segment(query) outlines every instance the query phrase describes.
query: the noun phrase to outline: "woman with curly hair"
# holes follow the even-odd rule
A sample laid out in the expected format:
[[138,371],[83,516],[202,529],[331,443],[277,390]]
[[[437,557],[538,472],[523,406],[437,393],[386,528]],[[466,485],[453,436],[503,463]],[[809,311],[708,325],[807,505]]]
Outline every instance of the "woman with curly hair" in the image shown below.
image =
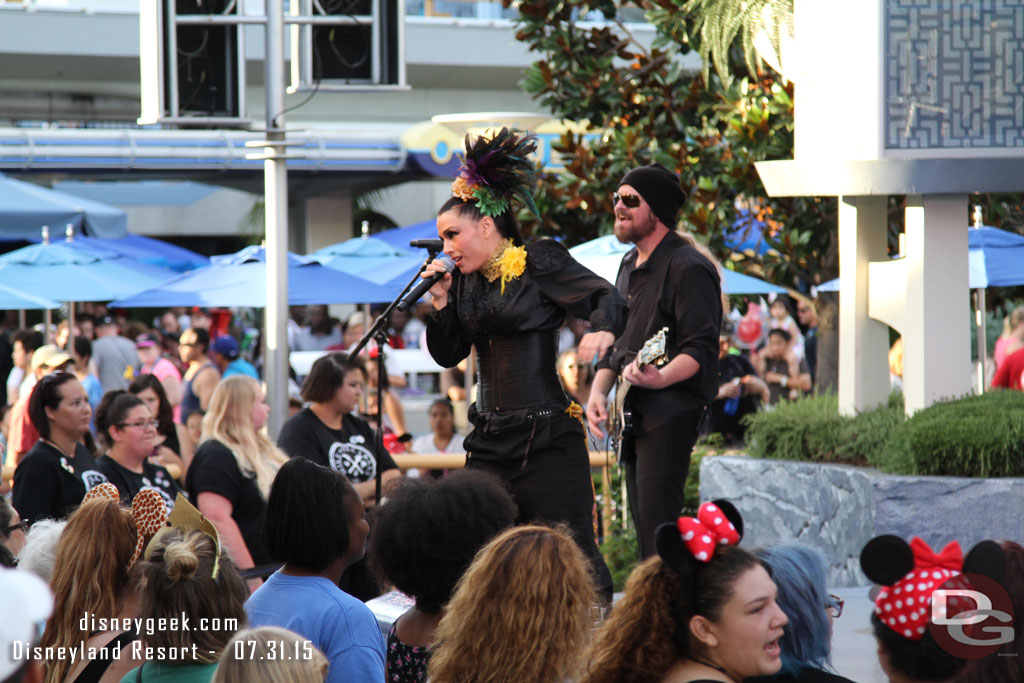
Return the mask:
[[383,585],[391,584],[417,602],[393,623],[387,641],[387,679],[389,683],[408,683],[426,680],[426,668],[437,627],[458,581],[481,546],[513,523],[517,511],[508,493],[497,479],[485,473],[471,470],[458,470],[441,479],[404,479],[391,490],[387,503],[378,509],[368,549],[371,567]]
[[593,522],[594,496],[581,406],[570,401],[560,383],[556,369],[557,335],[568,314],[589,321],[593,331],[580,339],[579,355],[586,362],[605,356],[624,327],[627,309],[624,299],[612,285],[575,261],[563,245],[548,239],[524,245],[517,222],[515,202],[521,202],[536,212],[532,197],[536,169],[530,157],[535,150],[535,139],[504,129],[493,135],[466,140],[464,163],[452,188],[453,195],[438,210],[437,230],[448,259],[430,262],[422,277],[443,276],[430,290],[434,310],[427,321],[427,344],[430,354],[441,367],[453,368],[475,348],[479,371],[479,394],[468,415],[474,427],[464,442],[469,468],[478,468],[499,476],[509,487],[520,511],[519,521],[567,525],[591,563],[602,598],[611,602],[612,578],[596,545]]
[[748,677],[776,673],[781,666],[779,641],[788,618],[776,602],[776,587],[760,562],[750,553],[736,546],[742,534],[742,521],[727,500],[702,504],[697,518],[685,518],[660,526],[656,533],[657,555],[636,566],[626,583],[625,592],[596,637],[582,683],[740,683]]
[[128,680],[138,683],[158,683],[162,681],[174,681],[178,683],[206,683],[212,678],[219,658],[233,634],[247,623],[244,605],[248,592],[244,581],[229,557],[221,553],[214,538],[199,530],[172,529],[154,541],[148,551],[149,560],[141,563],[141,619],[150,623],[173,623],[189,619],[194,628],[157,628],[143,635],[144,646],[164,656],[147,662],[128,674]]
[[541,683],[555,683],[576,678],[582,669],[584,655],[598,612],[597,598],[584,555],[565,529],[529,525],[508,529],[482,548],[460,581],[435,634],[436,647],[428,665],[428,678],[434,683],[471,683],[527,681]]
[[202,424],[203,441],[197,449],[186,477],[186,488],[198,508],[217,528],[223,545],[227,547],[236,564],[243,570],[269,563],[271,559],[264,548],[261,536],[267,496],[272,482],[279,468],[288,458],[263,432],[269,412],[262,389],[257,381],[246,376],[233,376],[219,382],[211,397],[209,407]]

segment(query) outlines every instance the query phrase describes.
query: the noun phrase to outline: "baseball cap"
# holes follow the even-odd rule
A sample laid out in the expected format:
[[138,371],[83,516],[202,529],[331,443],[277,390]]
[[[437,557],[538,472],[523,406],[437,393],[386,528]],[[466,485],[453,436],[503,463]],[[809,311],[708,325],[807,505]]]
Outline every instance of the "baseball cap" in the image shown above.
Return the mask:
[[57,367],[74,359],[54,344],[47,344],[36,349],[31,356],[30,367],[33,370],[43,366],[51,368]]
[[6,680],[24,664],[25,656],[15,658],[16,650],[14,643],[33,643],[38,641],[38,624],[50,616],[53,609],[53,598],[50,590],[44,581],[35,575],[23,570],[0,568],[0,595],[4,596],[3,617],[0,621],[0,680]]
[[215,339],[212,345],[211,350],[224,356],[230,359],[236,359],[239,355],[239,347],[237,342],[231,335],[221,335]]
[[138,336],[135,342],[136,348],[145,348],[158,345],[158,341],[155,335],[147,333],[143,333]]
[[102,326],[106,326],[117,325],[117,321],[113,316],[109,315],[105,315],[97,320],[96,320],[95,324],[97,327]]

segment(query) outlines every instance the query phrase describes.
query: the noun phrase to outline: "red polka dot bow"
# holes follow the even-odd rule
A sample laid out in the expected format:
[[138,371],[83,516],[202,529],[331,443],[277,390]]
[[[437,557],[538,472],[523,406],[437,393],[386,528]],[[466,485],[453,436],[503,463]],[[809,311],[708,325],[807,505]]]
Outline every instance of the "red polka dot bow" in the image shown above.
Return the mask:
[[940,553],[935,553],[926,542],[915,536],[910,543],[914,559],[914,568],[892,586],[882,587],[875,600],[875,613],[882,622],[898,633],[911,640],[918,640],[924,635],[928,623],[932,592],[950,579],[960,575],[963,565],[963,554],[958,541],[950,541]]
[[728,520],[724,512],[711,502],[706,502],[699,507],[697,518],[685,517],[677,519],[677,527],[685,544],[693,557],[702,562],[708,562],[713,556],[717,545],[734,545],[739,543],[740,536],[732,522]]

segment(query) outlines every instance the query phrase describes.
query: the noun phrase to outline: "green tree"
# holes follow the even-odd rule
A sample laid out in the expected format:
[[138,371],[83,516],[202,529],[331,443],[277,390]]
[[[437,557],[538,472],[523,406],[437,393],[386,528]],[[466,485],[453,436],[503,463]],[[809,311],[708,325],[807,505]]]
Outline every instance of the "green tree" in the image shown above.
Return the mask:
[[[688,3],[659,0],[645,5],[645,19],[656,28],[656,37],[649,49],[632,35],[628,24],[614,20],[621,7],[609,1],[569,0],[533,0],[518,4],[517,37],[539,58],[526,71],[522,84],[528,93],[559,117],[587,123],[600,138],[585,140],[583,135],[564,135],[557,148],[564,158],[565,172],[544,178],[538,197],[544,223],[533,223],[525,215],[526,228],[539,235],[561,235],[571,244],[610,232],[613,224],[611,194],[629,168],[657,161],[678,172],[690,197],[681,217],[682,225],[706,243],[723,265],[791,287],[828,281],[838,275],[837,207],[835,198],[767,198],[753,164],[760,160],[793,158],[793,88],[767,68],[759,71],[738,46],[729,45],[725,62],[721,45],[702,50],[702,35],[720,14],[694,13],[715,4],[698,0]],[[819,375],[827,386],[835,382],[835,299],[820,301]],[[732,252],[725,244],[727,234],[743,236],[756,222],[764,225],[763,240],[772,250],[765,254]],[[723,80],[718,71],[688,72],[679,58],[695,49],[729,66],[731,78]],[[748,36],[747,22],[718,38],[719,42]],[[581,24],[580,17],[591,18],[599,12],[609,21]]]

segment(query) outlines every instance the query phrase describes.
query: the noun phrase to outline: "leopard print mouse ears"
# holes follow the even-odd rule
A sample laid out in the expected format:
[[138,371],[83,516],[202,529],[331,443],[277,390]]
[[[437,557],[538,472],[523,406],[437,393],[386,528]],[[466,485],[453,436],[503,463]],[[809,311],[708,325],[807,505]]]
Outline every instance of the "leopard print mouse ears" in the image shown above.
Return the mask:
[[[152,538],[163,526],[168,518],[167,508],[163,499],[157,491],[152,489],[142,489],[133,498],[131,508],[131,515],[136,527],[136,545],[127,568],[130,569],[135,563],[142,552],[147,538]],[[120,503],[120,494],[115,485],[105,482],[89,490],[83,499],[82,504],[95,500],[111,500]]]

